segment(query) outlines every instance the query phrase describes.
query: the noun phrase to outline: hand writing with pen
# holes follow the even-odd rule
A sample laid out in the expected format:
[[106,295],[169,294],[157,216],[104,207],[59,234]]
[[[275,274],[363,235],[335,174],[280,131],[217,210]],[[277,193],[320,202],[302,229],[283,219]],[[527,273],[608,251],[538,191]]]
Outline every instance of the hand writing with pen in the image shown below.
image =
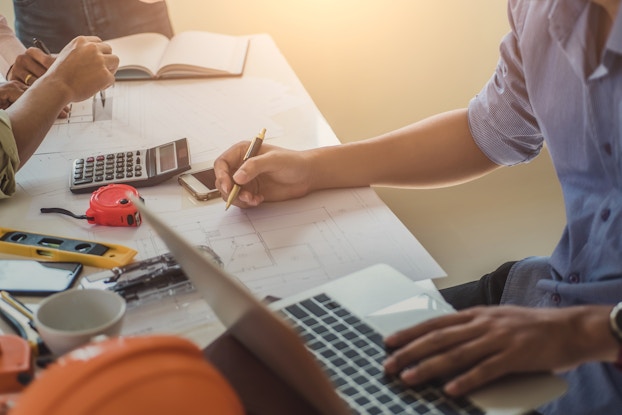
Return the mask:
[[[38,47],[30,47],[23,53],[17,56],[13,64],[6,75],[7,82],[0,84],[0,109],[6,109],[12,104],[39,78],[44,75],[47,70],[55,61],[55,57],[46,53]],[[58,116],[64,119],[68,114],[68,108],[65,108]]]

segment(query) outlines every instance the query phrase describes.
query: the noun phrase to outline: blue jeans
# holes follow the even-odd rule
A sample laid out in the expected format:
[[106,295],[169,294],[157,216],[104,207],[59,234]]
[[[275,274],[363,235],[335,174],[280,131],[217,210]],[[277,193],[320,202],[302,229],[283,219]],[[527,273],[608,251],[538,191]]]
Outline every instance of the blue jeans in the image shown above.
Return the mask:
[[14,0],[15,30],[18,37],[26,47],[33,46],[32,41],[34,37],[41,39],[52,53],[57,53],[70,41],[78,35],[95,35],[105,40],[142,32],[158,32],[170,37],[174,34],[165,2],[145,3],[138,0]]

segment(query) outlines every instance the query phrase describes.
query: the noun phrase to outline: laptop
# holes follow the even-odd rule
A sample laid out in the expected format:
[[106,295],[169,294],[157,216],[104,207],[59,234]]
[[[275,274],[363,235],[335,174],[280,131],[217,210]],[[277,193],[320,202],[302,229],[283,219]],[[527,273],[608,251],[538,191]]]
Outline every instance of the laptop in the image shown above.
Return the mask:
[[386,356],[382,343],[383,336],[438,315],[454,312],[430,281],[414,282],[388,265],[378,264],[266,306],[232,275],[215,265],[192,244],[165,223],[139,200],[132,196],[132,200],[144,218],[161,238],[181,267],[224,325],[235,338],[320,413],[334,415],[345,414],[481,414],[504,415],[525,413],[562,394],[566,387],[562,380],[548,373],[507,377],[463,398],[451,399],[440,392],[440,383],[411,388],[383,373],[381,364]]

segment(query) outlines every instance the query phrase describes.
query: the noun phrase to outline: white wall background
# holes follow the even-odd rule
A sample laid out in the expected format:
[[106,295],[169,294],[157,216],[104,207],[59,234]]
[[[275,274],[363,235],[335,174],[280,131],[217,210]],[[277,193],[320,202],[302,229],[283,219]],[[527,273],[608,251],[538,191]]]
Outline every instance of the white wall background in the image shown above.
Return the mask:
[[[342,142],[359,140],[405,125],[437,112],[465,106],[493,72],[497,59],[499,41],[508,30],[505,1],[500,0],[221,0],[167,0],[175,31],[202,30],[234,34],[270,33]],[[476,182],[453,188],[433,190],[378,189],[379,194],[444,268],[450,277],[436,282],[441,287],[476,278],[506,260],[533,255],[548,255],[559,238],[564,221],[561,195],[546,152],[530,165],[504,169]],[[0,0],[0,13],[13,20],[12,4],[10,0]]]

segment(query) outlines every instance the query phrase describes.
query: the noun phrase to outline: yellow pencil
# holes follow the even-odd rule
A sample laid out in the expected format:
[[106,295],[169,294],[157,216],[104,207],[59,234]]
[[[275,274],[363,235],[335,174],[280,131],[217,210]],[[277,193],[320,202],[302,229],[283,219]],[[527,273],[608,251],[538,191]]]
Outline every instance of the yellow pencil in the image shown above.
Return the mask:
[[[246,153],[243,159],[243,162],[256,155],[259,151],[263,142],[265,136],[266,130],[264,127],[259,134],[252,140]],[[228,197],[225,210],[229,208],[232,202],[236,199],[241,188],[237,183],[235,183]]]

